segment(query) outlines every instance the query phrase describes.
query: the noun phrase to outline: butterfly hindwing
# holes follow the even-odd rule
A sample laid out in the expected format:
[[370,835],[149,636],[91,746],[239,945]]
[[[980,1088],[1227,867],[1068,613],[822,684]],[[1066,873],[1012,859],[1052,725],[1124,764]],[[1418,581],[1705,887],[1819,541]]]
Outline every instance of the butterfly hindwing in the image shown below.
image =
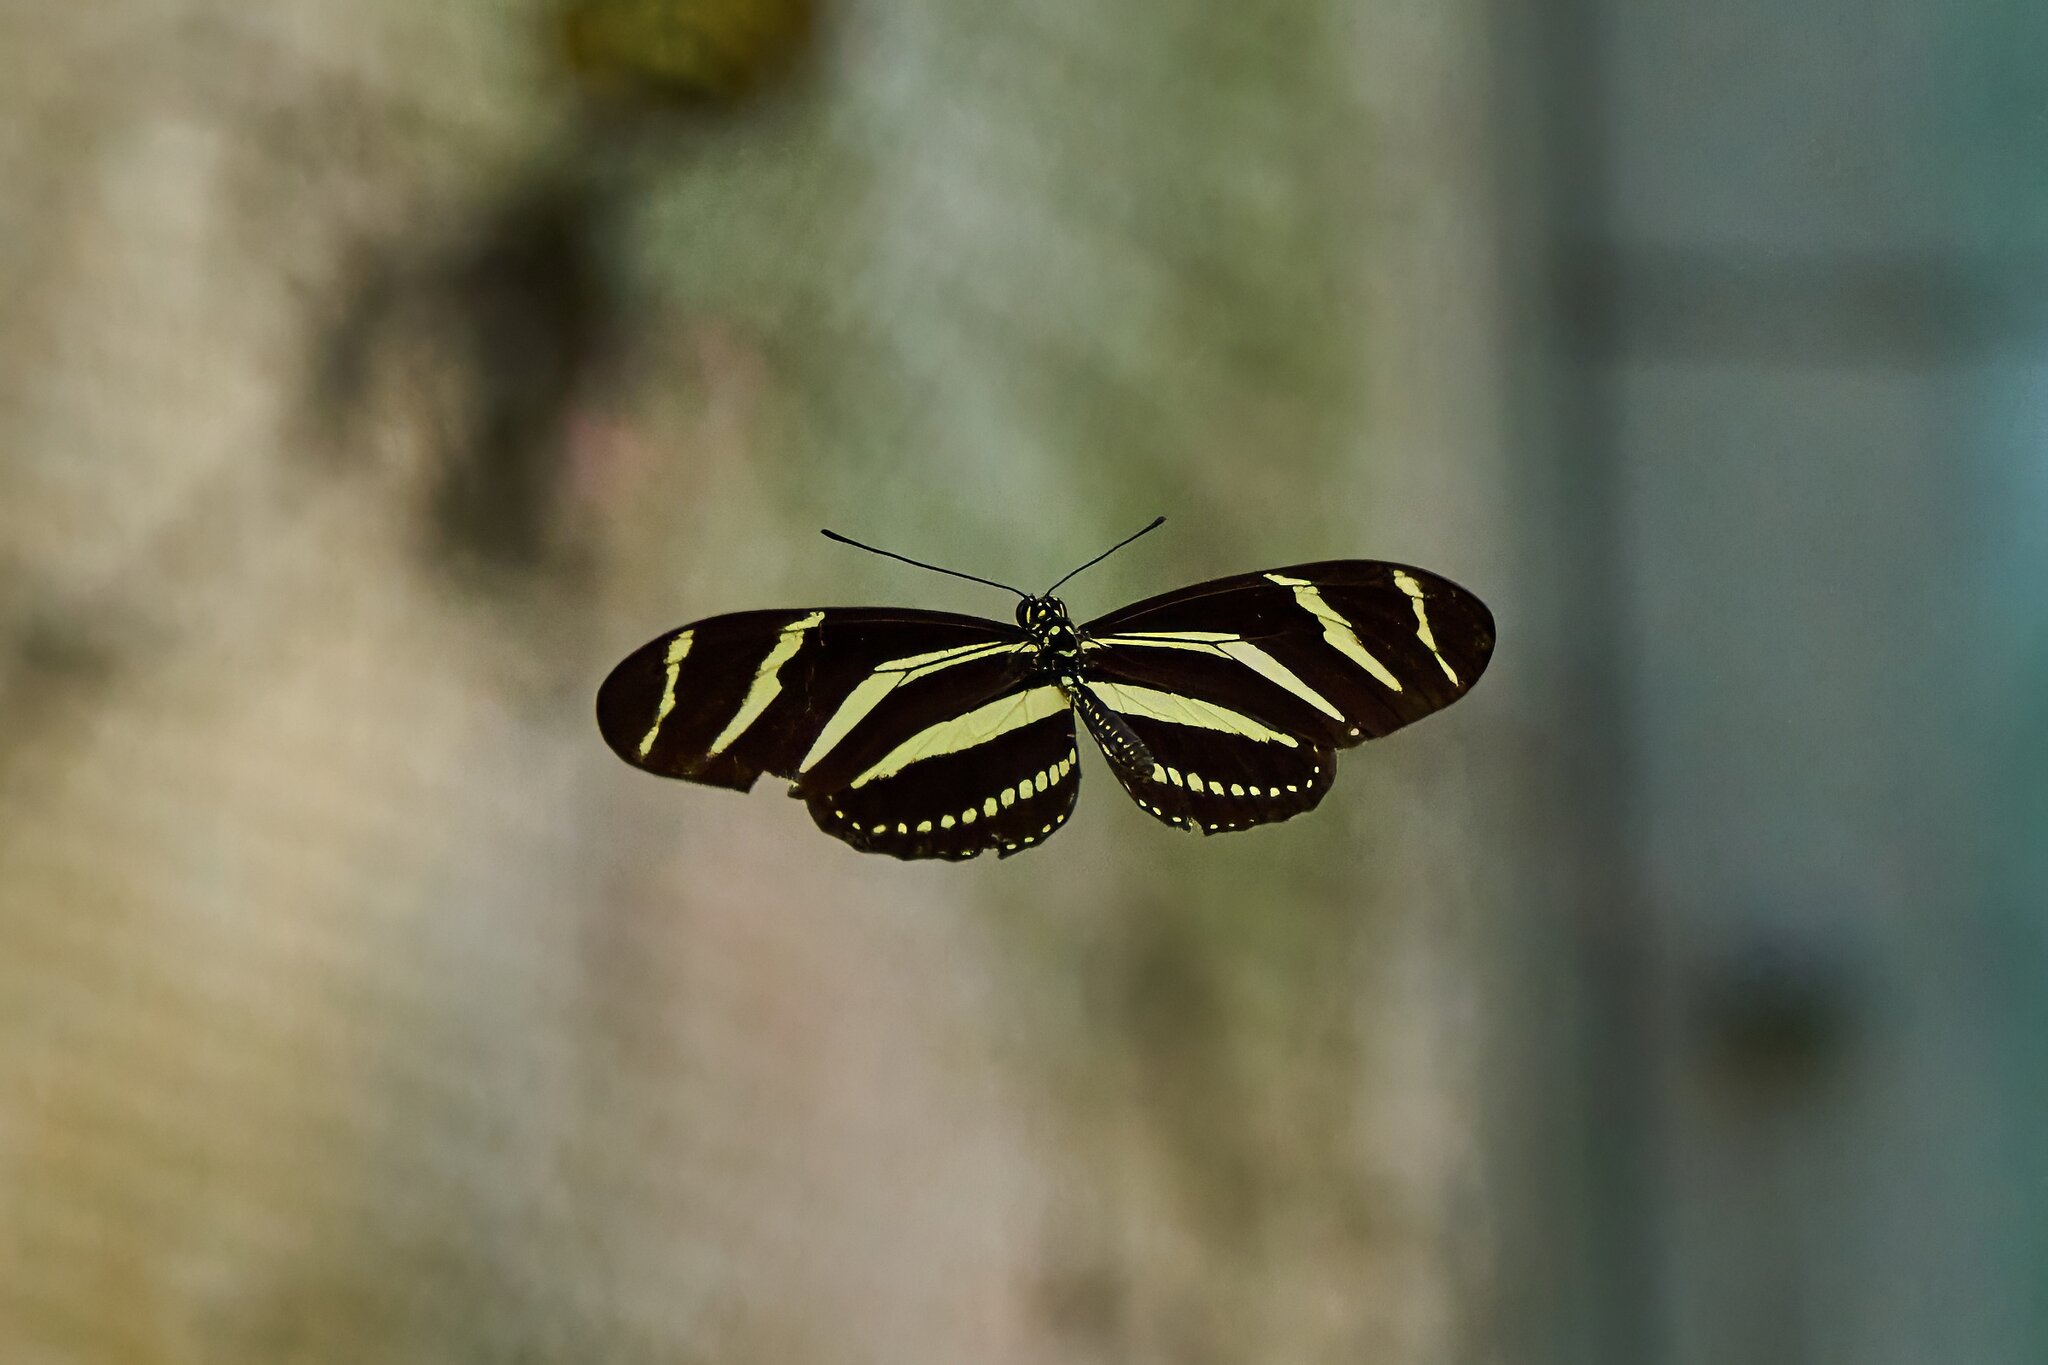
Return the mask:
[[1119,782],[1140,807],[1165,823],[1197,832],[1215,833],[1283,820],[1313,808],[1329,788],[1334,774],[1335,750],[1309,735],[1292,734],[1225,706],[1157,688],[1085,679],[1075,704],[1100,743]]
[[818,826],[859,849],[907,858],[966,858],[992,849],[1004,857],[1041,842],[1064,824],[1077,799],[1079,781],[1073,715],[1063,690],[1051,680],[1028,682],[963,714],[945,717],[904,739],[839,788],[811,793],[807,803]]

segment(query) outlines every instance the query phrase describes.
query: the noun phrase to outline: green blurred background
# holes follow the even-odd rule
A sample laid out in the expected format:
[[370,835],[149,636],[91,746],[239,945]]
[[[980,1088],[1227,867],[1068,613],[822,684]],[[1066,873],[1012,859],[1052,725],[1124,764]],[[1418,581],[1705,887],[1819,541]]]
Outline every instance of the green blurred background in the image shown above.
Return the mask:
[[[0,1360],[7,1364],[985,1362],[2038,1365],[2048,1348],[2048,18],[2020,3],[1621,0],[950,5],[927,0],[0,1]],[[1041,583],[1162,511],[1171,524],[1072,587],[1077,616],[1202,577],[1328,556],[1406,559],[1471,586],[1501,625],[1490,676],[1454,711],[1355,754],[1313,819],[1201,842],[1153,825],[1086,759],[1088,799],[1051,851],[947,867],[864,858],[826,839],[769,784],[747,798],[644,779],[608,755],[589,716],[595,683],[628,648],[685,619],[748,607],[889,601],[1005,615],[1008,599],[824,543],[821,525],[996,577]]]

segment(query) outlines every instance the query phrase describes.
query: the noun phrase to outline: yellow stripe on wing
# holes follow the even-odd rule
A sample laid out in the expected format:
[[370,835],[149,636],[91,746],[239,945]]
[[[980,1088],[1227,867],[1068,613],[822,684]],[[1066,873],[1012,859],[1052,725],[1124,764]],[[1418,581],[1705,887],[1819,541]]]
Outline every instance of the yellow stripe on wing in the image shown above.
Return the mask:
[[802,648],[807,632],[823,621],[824,612],[811,613],[784,627],[780,637],[759,666],[749,691],[729,723],[708,748],[707,756],[717,755],[738,739],[760,716],[781,692],[780,669]]
[[1083,648],[1110,646],[1180,649],[1211,653],[1237,662],[1336,719],[1345,720],[1344,714],[1305,681],[1266,651],[1234,634],[1223,632],[1126,632],[1084,642]]
[[639,755],[644,759],[650,753],[664,722],[675,706],[677,685],[682,664],[692,645],[692,631],[684,630],[677,635],[670,645],[665,658],[666,676],[664,690],[653,722],[638,746]]
[[997,641],[970,644],[899,659],[882,664],[858,684],[834,712],[798,766],[799,773],[808,772],[895,690],[898,686],[960,664],[972,662],[1001,653],[1014,653],[1028,646]]
[[989,743],[1005,734],[1057,714],[1069,707],[1066,697],[1056,684],[1046,684],[997,699],[962,715],[930,726],[907,739],[849,784],[857,788],[876,780],[889,777],[924,759],[960,752]]
[[1274,583],[1291,588],[1299,605],[1322,622],[1325,640],[1335,649],[1358,664],[1389,689],[1400,692],[1403,685],[1387,667],[1365,647],[1352,624],[1327,603],[1313,583],[1275,573],[1266,573],[1265,577]]
[[1434,656],[1450,682],[1455,686],[1460,686],[1458,675],[1439,649],[1428,620],[1423,591],[1418,581],[1406,572],[1397,569],[1394,573],[1395,583],[1411,600],[1417,622],[1417,638]]
[[1087,680],[1084,685],[1103,704],[1122,714],[1229,733],[1260,741],[1298,747],[1298,742],[1294,737],[1233,710],[1210,702],[1152,688]]

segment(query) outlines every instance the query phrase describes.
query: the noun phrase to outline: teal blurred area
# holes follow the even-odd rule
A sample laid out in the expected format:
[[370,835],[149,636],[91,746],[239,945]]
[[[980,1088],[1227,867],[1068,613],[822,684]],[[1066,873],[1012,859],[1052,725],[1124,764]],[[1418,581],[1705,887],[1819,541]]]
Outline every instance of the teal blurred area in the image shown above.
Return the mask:
[[[2034,1365],[2048,1349],[2048,190],[2048,20],[1997,1],[1280,3],[644,0],[228,5],[215,0],[0,1],[0,1360],[28,1365],[285,1362],[1528,1362],[1532,1365]],[[863,857],[820,835],[793,802],[654,781],[616,762],[591,722],[595,684],[633,646],[687,619],[753,607],[890,602],[1006,616],[1007,598],[826,543],[820,525],[994,578],[1043,583],[1161,512],[1170,523],[1065,591],[1078,616],[1222,573],[1338,556],[1411,561],[1470,586],[1500,625],[1491,671],[1466,702],[1351,755],[1312,818],[1202,841],[1149,822],[1088,755],[1081,809],[1049,850],[943,867]]]

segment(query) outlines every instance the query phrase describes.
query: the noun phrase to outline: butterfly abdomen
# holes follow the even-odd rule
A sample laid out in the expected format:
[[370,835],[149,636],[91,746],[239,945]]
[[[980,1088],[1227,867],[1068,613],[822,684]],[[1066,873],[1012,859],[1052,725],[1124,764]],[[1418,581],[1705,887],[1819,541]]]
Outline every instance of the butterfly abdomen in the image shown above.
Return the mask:
[[1153,752],[1136,730],[1122,715],[1101,703],[1077,676],[1061,682],[1071,703],[1094,735],[1112,766],[1120,772],[1149,774],[1157,763]]

